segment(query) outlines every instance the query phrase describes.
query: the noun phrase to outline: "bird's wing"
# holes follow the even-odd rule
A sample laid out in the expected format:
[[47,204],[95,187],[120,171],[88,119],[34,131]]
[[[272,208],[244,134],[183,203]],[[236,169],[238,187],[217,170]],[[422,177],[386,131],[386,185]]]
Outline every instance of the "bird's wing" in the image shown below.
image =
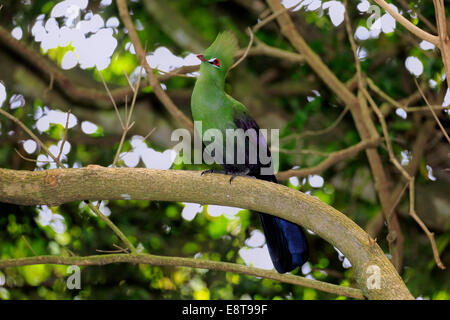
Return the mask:
[[[259,177],[262,167],[271,167],[272,163],[271,154],[267,144],[266,140],[259,127],[255,120],[251,117],[246,109],[243,110],[235,109],[233,120],[235,125],[239,129],[243,129],[245,133],[249,131],[246,130],[255,130],[252,132],[250,131],[248,135],[246,135],[246,142],[245,151],[246,163],[251,163],[249,168],[252,176]],[[256,163],[252,162],[250,158],[250,150],[256,153]],[[264,155],[268,158],[264,159],[260,155]]]
[[236,128],[244,129],[242,130],[246,131],[250,129],[256,130],[255,131],[257,135],[256,136],[250,135],[250,142],[255,145],[266,148],[267,150],[267,143],[265,139],[263,134],[260,133],[260,129],[258,125],[254,119],[247,113],[243,113],[241,114],[236,114],[234,118],[234,124],[238,127]]

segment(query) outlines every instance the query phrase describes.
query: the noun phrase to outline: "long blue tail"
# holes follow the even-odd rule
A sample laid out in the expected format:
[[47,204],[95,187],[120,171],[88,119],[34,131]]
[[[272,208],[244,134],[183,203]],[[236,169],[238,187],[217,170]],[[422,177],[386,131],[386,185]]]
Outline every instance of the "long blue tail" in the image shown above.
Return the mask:
[[[276,270],[280,273],[285,273],[291,271],[296,268],[303,265],[308,259],[309,255],[308,243],[303,229],[299,226],[286,220],[263,213],[259,213],[260,219],[265,236],[271,258]],[[278,183],[276,177],[267,175],[265,176],[259,176],[256,178],[272,182]]]

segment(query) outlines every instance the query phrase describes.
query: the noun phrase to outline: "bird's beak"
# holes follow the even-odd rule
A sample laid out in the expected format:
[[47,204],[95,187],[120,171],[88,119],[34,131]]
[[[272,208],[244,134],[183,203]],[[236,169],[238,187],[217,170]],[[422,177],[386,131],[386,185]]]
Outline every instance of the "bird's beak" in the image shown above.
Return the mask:
[[197,57],[197,58],[203,62],[207,62],[207,61],[202,54],[198,54]]

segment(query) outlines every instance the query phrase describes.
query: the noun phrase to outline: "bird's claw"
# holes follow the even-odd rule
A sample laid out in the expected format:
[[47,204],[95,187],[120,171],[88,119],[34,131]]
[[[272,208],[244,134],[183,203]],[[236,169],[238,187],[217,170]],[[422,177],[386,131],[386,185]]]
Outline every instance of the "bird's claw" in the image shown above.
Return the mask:
[[206,170],[202,171],[201,175],[203,176],[205,174],[217,173],[220,174],[228,174],[227,172],[219,170],[213,169],[208,169],[210,170]]
[[239,176],[248,177],[256,179],[256,177],[254,176],[248,176],[249,171],[241,172],[231,172],[214,169],[208,169],[210,170],[205,170],[201,172],[201,175],[209,174],[213,173],[229,175],[230,173],[231,175],[229,182],[231,184],[234,179]]
[[249,171],[245,171],[247,172],[237,173],[233,173],[229,181],[230,185],[234,179],[235,178],[239,176],[247,177],[255,178],[257,178],[253,176],[249,176],[247,175]]

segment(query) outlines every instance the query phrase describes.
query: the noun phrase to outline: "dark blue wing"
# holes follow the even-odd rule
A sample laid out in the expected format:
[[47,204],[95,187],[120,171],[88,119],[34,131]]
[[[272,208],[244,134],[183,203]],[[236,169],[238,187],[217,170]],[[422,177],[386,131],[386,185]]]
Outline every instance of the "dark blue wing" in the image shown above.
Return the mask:
[[[288,272],[302,265],[308,260],[309,252],[307,240],[304,232],[300,226],[280,218],[263,213],[259,213],[261,223],[265,236],[271,258],[276,270],[280,273]],[[254,119],[247,114],[241,114],[235,117],[234,122],[237,127],[244,130],[253,129],[257,132],[257,136],[251,136],[248,140],[248,146],[257,147],[259,153],[259,148],[263,148],[267,155],[271,157],[264,135],[259,132],[259,127]],[[248,175],[254,176],[259,179],[265,180],[270,182],[279,183],[273,174],[260,174],[262,166],[266,166],[268,164],[262,164],[258,156],[258,161],[256,164],[246,163],[247,169],[249,169]],[[249,158],[246,154],[246,162]]]
[[[245,140],[245,169],[249,170],[248,175],[266,180],[260,176],[269,174],[269,177],[273,175],[272,161],[271,154],[264,136],[260,131],[259,127],[255,120],[251,116],[246,113],[242,113],[234,116],[234,123],[238,129],[242,129],[248,133]],[[256,157],[251,157],[252,150],[256,155]],[[240,170],[242,166],[237,166],[236,169]],[[265,171],[261,170],[262,168],[271,169]],[[237,154],[239,150],[235,150],[235,154]]]

